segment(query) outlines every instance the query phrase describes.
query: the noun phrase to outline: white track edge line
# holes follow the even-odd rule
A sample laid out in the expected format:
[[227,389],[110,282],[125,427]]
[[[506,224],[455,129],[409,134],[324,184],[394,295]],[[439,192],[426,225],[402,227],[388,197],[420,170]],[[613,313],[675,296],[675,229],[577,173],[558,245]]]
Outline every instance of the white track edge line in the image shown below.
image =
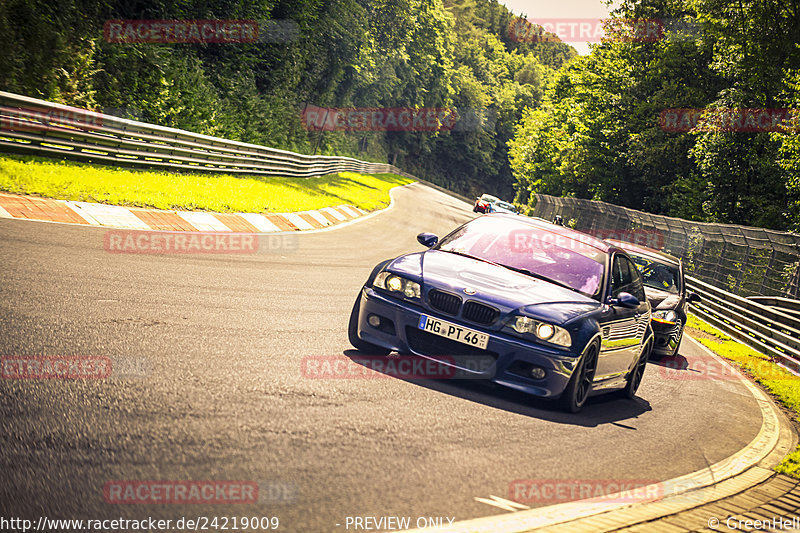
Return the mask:
[[[673,495],[678,498],[689,492],[699,491],[741,474],[750,468],[757,465],[777,447],[780,435],[780,425],[786,423],[778,408],[765,392],[724,359],[687,334],[688,339],[741,377],[741,381],[754,397],[762,415],[762,425],[756,437],[741,450],[707,468],[661,482],[657,485],[684,486],[687,490],[677,491]],[[584,500],[460,521],[446,528],[427,528],[406,530],[410,533],[436,532],[444,533],[518,533],[570,522],[580,519],[647,504],[647,502],[634,503],[599,504],[595,501]],[[719,499],[706,496],[707,501],[698,500],[686,505],[687,510]],[[667,502],[669,498],[664,498],[661,502]]]

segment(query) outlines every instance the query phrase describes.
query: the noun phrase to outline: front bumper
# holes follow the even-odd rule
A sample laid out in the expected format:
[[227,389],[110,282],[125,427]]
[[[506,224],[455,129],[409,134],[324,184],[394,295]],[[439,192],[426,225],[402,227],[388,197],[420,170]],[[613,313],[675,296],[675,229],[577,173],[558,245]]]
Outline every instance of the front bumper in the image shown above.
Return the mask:
[[682,323],[679,319],[675,325],[667,324],[653,320],[651,323],[654,335],[653,354],[661,356],[670,356],[676,353],[679,344],[681,340],[683,329]]
[[[404,301],[384,296],[368,287],[364,287],[360,301],[358,335],[364,341],[405,354],[413,354],[458,368],[460,377],[488,380],[507,387],[540,397],[558,398],[566,387],[579,357],[537,344],[528,342],[510,335],[461,321],[450,316],[431,311]],[[490,335],[486,350],[481,350],[419,330],[418,325],[422,314],[469,328]],[[458,361],[461,355],[491,358],[491,364],[477,371],[471,365],[463,365]],[[545,369],[545,378],[534,379],[522,373],[532,365]],[[373,327],[368,322],[368,316],[375,314],[382,319],[380,327]],[[442,348],[452,348],[454,357],[442,357]]]

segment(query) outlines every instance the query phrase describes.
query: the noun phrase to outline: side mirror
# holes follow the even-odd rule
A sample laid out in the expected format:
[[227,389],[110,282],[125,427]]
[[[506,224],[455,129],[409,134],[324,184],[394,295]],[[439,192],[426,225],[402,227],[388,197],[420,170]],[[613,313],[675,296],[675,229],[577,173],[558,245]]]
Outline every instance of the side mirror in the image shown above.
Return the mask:
[[434,234],[430,233],[420,233],[417,237],[418,242],[426,247],[430,248],[438,243],[438,236]]
[[694,292],[689,292],[686,297],[686,301],[689,303],[693,303],[701,301],[701,296]]
[[628,308],[635,308],[640,305],[640,301],[636,297],[631,294],[627,292],[620,292],[617,298],[608,297],[606,304],[613,306],[618,306]]

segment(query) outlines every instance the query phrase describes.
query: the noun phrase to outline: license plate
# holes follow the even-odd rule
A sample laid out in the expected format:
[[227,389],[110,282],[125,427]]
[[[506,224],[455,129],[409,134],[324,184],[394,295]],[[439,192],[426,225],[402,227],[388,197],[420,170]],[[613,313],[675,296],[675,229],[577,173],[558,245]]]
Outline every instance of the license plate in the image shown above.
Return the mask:
[[424,331],[431,333],[472,346],[482,349],[486,349],[490,335],[479,332],[454,324],[424,315],[421,315],[418,328]]

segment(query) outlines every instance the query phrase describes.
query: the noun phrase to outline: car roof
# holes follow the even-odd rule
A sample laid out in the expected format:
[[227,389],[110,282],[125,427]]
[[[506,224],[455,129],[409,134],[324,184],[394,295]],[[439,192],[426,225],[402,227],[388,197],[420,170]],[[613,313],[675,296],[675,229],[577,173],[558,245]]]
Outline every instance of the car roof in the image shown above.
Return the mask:
[[665,252],[615,239],[604,239],[609,243],[621,249],[659,260],[676,265],[680,265],[681,261],[679,258]]
[[524,217],[503,213],[492,213],[484,216],[500,218],[499,217],[507,218],[516,222],[522,222],[542,230],[551,232],[582,243],[604,253],[608,253],[616,249],[622,249],[612,244],[589,234],[568,227],[557,225],[543,219],[531,217]]

